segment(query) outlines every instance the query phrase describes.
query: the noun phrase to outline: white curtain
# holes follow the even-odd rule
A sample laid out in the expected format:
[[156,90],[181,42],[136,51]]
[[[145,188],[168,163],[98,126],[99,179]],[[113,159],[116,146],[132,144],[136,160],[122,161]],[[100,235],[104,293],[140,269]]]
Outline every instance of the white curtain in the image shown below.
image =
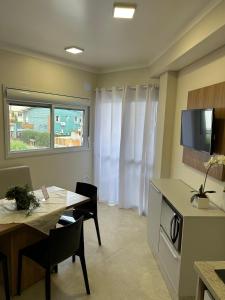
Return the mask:
[[94,175],[95,183],[98,187],[100,201],[108,202],[110,204],[114,204],[118,203],[119,161],[121,130],[121,119],[122,99],[123,91],[113,88],[110,91],[103,89],[96,91],[95,111],[95,131],[94,154]]
[[99,189],[99,196],[100,200],[112,204],[119,204],[119,207],[128,208],[138,208],[140,214],[144,214],[147,210],[149,181],[152,175],[154,159],[155,138],[156,116],[158,97],[158,88],[154,87],[138,86],[134,88],[128,87],[122,90],[118,90],[114,87],[111,92],[104,89],[97,90],[96,94],[95,125],[94,172],[95,183]]

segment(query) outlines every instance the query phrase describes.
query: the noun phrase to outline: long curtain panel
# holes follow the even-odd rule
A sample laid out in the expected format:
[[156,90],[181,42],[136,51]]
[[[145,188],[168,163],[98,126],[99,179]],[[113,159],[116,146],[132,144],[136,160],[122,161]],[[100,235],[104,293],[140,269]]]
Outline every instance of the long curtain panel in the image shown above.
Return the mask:
[[95,110],[95,130],[94,153],[94,177],[95,183],[98,187],[100,201],[106,202],[113,205],[118,203],[119,171],[120,139],[121,141],[121,122],[122,100],[123,90],[114,88],[111,90],[102,89],[96,91]]
[[147,210],[149,181],[153,171],[155,142],[156,120],[156,116],[158,100],[158,88],[151,86],[136,86],[135,88],[131,87],[127,87],[122,90],[118,90],[114,88],[110,91],[103,89],[96,91],[95,122],[94,173],[95,183],[99,189],[99,200],[112,204],[119,204],[119,207],[126,208],[138,208],[140,214],[144,214]]
[[145,117],[143,145],[142,154],[142,162],[140,183],[139,198],[139,214],[146,214],[148,210],[149,189],[150,185],[150,180],[154,174],[154,164],[155,152],[156,136],[157,116],[157,112],[159,96],[159,89],[155,87],[152,87],[148,89],[147,101],[146,104]]
[[147,87],[137,86],[136,89],[127,87],[124,94],[122,113],[122,126],[120,150],[119,181],[119,206],[123,208],[128,208],[137,207],[140,214],[144,214],[147,210],[149,181],[153,171],[155,140],[156,117],[158,93],[158,89],[154,87]]

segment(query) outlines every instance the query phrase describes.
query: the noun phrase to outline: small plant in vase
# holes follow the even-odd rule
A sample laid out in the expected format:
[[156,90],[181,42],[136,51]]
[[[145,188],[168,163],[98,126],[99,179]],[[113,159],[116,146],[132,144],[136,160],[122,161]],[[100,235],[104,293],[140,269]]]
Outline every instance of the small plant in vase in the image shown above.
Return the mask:
[[209,160],[209,161],[204,164],[206,168],[206,172],[204,182],[200,187],[198,191],[194,191],[192,192],[196,192],[191,198],[191,202],[196,201],[198,205],[198,208],[207,208],[209,204],[209,200],[207,196],[207,194],[211,193],[215,193],[215,191],[208,190],[205,190],[207,178],[209,173],[210,169],[219,165],[225,165],[225,156],[223,155],[213,155]]
[[27,185],[23,187],[19,186],[15,186],[9,189],[6,194],[5,197],[9,200],[14,200],[15,198],[16,204],[16,209],[19,210],[27,210],[29,215],[33,209],[40,206],[39,200],[36,197],[33,192],[29,189],[28,185]]

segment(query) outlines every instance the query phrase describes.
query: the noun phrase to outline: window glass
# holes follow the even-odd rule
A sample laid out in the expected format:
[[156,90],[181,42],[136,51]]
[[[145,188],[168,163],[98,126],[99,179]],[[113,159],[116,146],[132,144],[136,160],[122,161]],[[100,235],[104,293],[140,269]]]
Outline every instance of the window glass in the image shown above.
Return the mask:
[[55,118],[54,129],[54,148],[70,147],[83,146],[83,142],[84,120],[84,110],[76,109],[67,109],[58,108],[54,109],[54,115],[58,117],[59,118]]
[[51,113],[50,108],[32,106],[14,105],[9,105],[9,120],[10,148],[10,152],[14,152],[50,148],[50,125]]

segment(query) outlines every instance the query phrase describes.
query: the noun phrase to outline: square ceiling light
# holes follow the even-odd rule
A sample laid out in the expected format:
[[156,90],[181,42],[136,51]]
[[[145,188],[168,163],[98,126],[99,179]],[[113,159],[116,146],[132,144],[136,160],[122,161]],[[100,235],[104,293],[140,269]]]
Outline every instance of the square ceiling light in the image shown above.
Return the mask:
[[122,3],[114,3],[114,18],[118,18],[131,19],[133,18],[136,8],[136,4]]
[[84,50],[80,48],[73,46],[65,48],[65,51],[70,53],[73,54],[78,54],[84,52]]

